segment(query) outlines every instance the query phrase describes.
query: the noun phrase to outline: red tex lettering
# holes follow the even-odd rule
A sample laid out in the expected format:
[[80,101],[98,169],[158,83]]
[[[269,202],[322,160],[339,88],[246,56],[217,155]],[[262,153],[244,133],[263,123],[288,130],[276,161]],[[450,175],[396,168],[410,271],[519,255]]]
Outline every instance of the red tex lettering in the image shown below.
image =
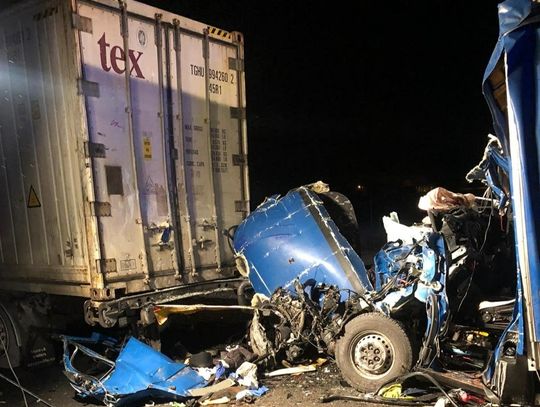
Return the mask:
[[[99,40],[101,67],[108,73],[112,68],[114,72],[121,74],[125,72],[125,54],[122,48],[118,46],[113,46],[110,50],[110,67],[108,64],[108,49],[110,44],[106,42],[106,35],[104,33]],[[130,74],[132,76],[134,75],[138,78],[144,79],[144,76],[139,65],[139,61],[143,53],[138,51],[130,50],[128,52],[131,65]],[[120,60],[122,63],[118,64]]]

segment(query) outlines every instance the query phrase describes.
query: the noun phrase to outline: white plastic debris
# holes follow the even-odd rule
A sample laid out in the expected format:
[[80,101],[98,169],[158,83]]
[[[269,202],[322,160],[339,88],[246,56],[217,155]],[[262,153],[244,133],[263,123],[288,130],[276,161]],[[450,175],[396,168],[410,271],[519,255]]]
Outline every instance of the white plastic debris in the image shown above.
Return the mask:
[[423,225],[417,226],[407,226],[399,223],[397,216],[392,216],[396,212],[392,212],[389,216],[383,216],[383,223],[387,236],[387,242],[393,242],[398,240],[402,240],[404,244],[414,244],[413,240],[420,241],[426,233],[432,232],[431,228]]
[[202,367],[200,368],[195,368],[195,369],[199,375],[205,379],[207,382],[211,377],[211,376],[215,374],[217,369],[216,367],[210,368],[206,368]]
[[283,375],[289,375],[308,372],[316,371],[318,369],[313,365],[309,365],[305,366],[298,366],[289,368],[279,369],[265,374],[265,376],[269,377],[273,377]]
[[237,376],[238,375],[239,379],[237,380],[240,385],[247,387],[250,389],[255,389],[259,387],[257,376],[257,365],[246,361],[241,364],[236,371]]
[[437,400],[437,401],[434,405],[434,407],[446,407],[447,405],[447,399],[443,397],[442,397]]

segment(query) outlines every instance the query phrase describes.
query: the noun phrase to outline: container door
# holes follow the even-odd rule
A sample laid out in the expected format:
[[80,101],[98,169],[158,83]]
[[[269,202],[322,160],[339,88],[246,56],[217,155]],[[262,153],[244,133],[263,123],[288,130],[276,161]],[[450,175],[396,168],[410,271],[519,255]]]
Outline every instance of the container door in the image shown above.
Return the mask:
[[[79,3],[78,14],[92,19],[92,33],[81,32],[84,84],[94,91],[87,98],[89,136],[94,174],[96,200],[94,204],[99,221],[102,246],[102,267],[108,283],[125,282],[128,292],[170,286],[177,283],[178,269],[175,246],[175,233],[171,209],[168,166],[170,162],[164,120],[164,94],[163,67],[160,34],[156,23],[139,20],[117,10]],[[123,28],[128,28],[128,47],[124,46]]]
[[171,74],[171,84],[175,142],[180,154],[176,161],[177,187],[185,257],[184,262],[188,279],[202,278],[206,279],[219,277],[231,271],[234,265],[234,259],[226,235],[227,230],[241,222],[247,211],[243,180],[244,161],[242,139],[243,111],[237,72],[232,62],[238,59],[238,47],[234,44],[223,42],[208,36],[181,31],[177,28],[170,31]]

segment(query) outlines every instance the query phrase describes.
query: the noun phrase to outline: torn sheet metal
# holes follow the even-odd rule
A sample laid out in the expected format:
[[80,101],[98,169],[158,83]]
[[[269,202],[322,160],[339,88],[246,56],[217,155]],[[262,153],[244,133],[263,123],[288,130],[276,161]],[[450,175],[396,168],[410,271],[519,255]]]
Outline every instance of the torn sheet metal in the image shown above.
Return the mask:
[[245,262],[249,271],[249,278],[256,292],[270,296],[277,288],[282,287],[294,293],[293,283],[297,278],[306,287],[314,287],[318,285],[334,285],[343,290],[342,299],[349,297],[346,289],[360,294],[372,289],[365,267],[359,256],[338,229],[326,210],[320,198],[306,186],[291,191],[283,197],[274,196],[269,198],[254,211],[239,226],[234,235],[234,248],[238,257]]
[[[79,338],[63,336],[64,355],[63,359],[66,375],[78,395],[84,398],[94,398],[112,406],[119,406],[149,397],[173,400],[181,400],[191,396],[189,390],[206,386],[206,381],[193,369],[182,363],[175,362],[149,346],[132,337],[120,351],[117,357],[114,361],[82,344]],[[77,369],[79,357],[92,360],[92,369],[100,374],[84,372]],[[96,337],[97,340],[84,340],[85,344],[92,345],[103,345],[103,341]],[[112,350],[107,346],[105,350]]]
[[232,311],[253,312],[254,308],[249,306],[233,305],[228,305],[224,306],[220,305],[190,304],[176,304],[174,305],[164,305],[154,306],[153,309],[154,314],[159,325],[163,325],[167,320],[170,315],[179,314],[187,315],[205,311],[219,312],[228,311]]
[[374,300],[374,306],[382,312],[390,316],[397,312],[401,311],[414,299],[426,304],[426,328],[418,363],[422,365],[428,365],[432,362],[433,354],[432,350],[439,341],[439,334],[443,333],[446,326],[449,306],[446,290],[447,264],[445,257],[445,245],[443,236],[437,233],[429,233],[421,240],[412,244],[405,244],[401,241],[387,243],[383,249],[375,256],[375,287],[377,292],[371,296]]
[[488,142],[485,148],[482,159],[479,164],[469,171],[466,176],[466,180],[471,183],[478,180],[488,186],[498,199],[497,206],[500,211],[509,203],[508,178],[510,172],[509,161],[504,155],[500,140],[495,136],[489,133],[488,138]]

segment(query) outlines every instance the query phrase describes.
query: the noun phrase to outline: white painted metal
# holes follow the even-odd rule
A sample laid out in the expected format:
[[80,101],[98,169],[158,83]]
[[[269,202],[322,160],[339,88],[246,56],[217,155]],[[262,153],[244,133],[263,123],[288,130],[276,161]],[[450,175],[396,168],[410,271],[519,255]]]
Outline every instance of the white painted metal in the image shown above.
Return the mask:
[[[0,275],[4,289],[106,298],[121,294],[173,286],[187,282],[224,277],[232,272],[235,263],[222,231],[240,222],[246,214],[240,208],[247,199],[247,165],[233,165],[233,155],[245,155],[245,119],[231,116],[231,110],[245,107],[243,72],[229,69],[229,60],[243,57],[240,34],[227,32],[136,2],[125,2],[126,14],[122,13],[123,2],[109,1],[56,0],[52,1],[25,1],[0,14],[0,220]],[[72,27],[73,12],[91,22],[91,30]],[[103,154],[86,157],[95,145]],[[205,70],[205,49],[209,55]]]

